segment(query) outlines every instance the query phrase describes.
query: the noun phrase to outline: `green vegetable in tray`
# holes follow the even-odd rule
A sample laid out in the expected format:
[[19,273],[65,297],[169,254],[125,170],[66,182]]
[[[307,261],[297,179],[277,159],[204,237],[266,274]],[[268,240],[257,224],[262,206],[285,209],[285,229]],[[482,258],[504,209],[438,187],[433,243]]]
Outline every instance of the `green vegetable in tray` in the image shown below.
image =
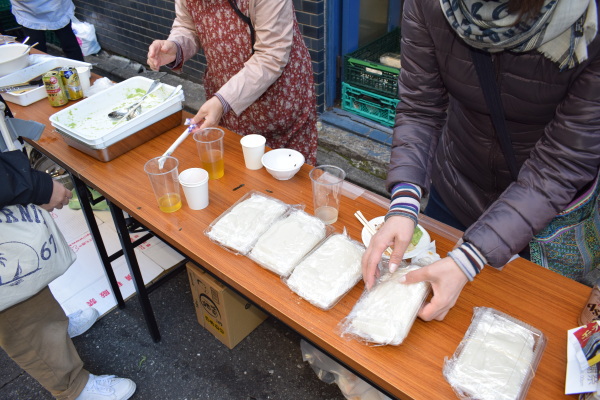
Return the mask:
[[419,226],[415,226],[415,229],[411,240],[411,244],[414,246],[416,246],[419,242],[423,235],[423,233]]

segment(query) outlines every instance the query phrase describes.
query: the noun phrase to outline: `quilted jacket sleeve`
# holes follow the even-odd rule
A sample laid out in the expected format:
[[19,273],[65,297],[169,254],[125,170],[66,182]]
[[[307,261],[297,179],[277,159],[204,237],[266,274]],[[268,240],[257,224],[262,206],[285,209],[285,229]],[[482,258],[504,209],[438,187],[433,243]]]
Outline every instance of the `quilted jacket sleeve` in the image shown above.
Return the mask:
[[446,111],[448,104],[448,96],[440,76],[434,45],[425,25],[426,18],[419,7],[418,2],[409,1],[404,4],[402,27],[401,58],[402,67],[399,78],[399,95],[401,100],[397,108],[389,170],[386,183],[389,191],[397,182],[409,182],[417,185],[427,192],[430,186],[432,161],[446,118]]
[[600,166],[600,61],[596,53],[595,58],[582,66],[581,71],[569,86],[567,94],[556,110],[554,118],[546,127],[543,135],[520,170],[517,182],[511,184],[508,188],[465,233],[465,240],[475,244],[485,255],[490,265],[497,267],[504,265],[512,255],[524,248],[534,235],[546,226],[554,216],[566,208],[580,190],[595,179]]

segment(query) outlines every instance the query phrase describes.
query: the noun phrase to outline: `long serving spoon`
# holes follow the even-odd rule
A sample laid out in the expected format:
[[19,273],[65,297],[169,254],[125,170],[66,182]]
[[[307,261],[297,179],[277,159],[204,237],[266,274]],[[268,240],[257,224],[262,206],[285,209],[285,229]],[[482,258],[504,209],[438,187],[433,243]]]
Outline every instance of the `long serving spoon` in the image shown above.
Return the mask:
[[171,156],[177,147],[188,137],[191,132],[197,128],[197,125],[191,123],[191,119],[187,119],[185,123],[186,125],[190,125],[186,129],[166,151],[159,160],[159,170],[163,168],[167,156]]

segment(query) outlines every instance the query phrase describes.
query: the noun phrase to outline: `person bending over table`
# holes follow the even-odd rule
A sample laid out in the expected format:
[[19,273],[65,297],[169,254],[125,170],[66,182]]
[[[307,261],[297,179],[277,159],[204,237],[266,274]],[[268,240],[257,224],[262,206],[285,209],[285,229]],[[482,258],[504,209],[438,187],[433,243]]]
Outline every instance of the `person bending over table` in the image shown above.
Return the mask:
[[204,80],[207,99],[192,120],[202,128],[221,125],[242,135],[259,134],[266,137],[268,146],[275,148],[290,148],[300,151],[305,157],[308,164],[316,165],[317,128],[316,102],[310,56],[299,30],[291,0],[223,0],[215,1],[193,0],[175,0],[176,16],[168,40],[155,40],[149,47],[147,63],[154,71],[165,65],[179,72],[184,62],[194,56],[202,47],[207,63]]
[[[399,98],[387,184],[391,197],[391,205],[384,224],[371,241],[363,259],[363,277],[367,287],[372,287],[378,273],[377,266],[383,252],[389,245],[395,246],[390,262],[392,270],[397,267],[410,240],[418,217],[422,193],[430,193],[425,214],[464,231],[461,244],[441,260],[406,275],[405,283],[430,281],[434,295],[418,314],[424,320],[443,320],[456,301],[466,283],[473,280],[486,264],[499,268],[527,247],[534,234],[540,231],[580,193],[590,187],[597,178],[600,164],[600,39],[597,35],[598,13],[596,0],[459,0],[458,6],[452,0],[408,0],[404,2],[401,45],[402,67],[399,77]],[[513,181],[498,141],[471,56],[472,47],[491,53],[494,77],[497,81],[517,163],[518,179]]]

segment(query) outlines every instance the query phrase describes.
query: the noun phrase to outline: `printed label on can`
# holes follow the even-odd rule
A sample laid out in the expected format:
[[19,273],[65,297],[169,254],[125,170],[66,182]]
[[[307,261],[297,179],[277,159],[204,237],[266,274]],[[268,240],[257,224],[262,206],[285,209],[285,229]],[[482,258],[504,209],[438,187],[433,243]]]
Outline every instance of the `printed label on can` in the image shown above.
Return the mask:
[[60,72],[52,70],[44,74],[42,79],[47,93],[47,96],[52,106],[57,107],[62,106],[68,103],[68,99],[62,80]]
[[75,100],[83,98],[83,92],[79,77],[75,67],[63,67],[60,72],[64,87],[66,90],[67,96],[69,100]]

